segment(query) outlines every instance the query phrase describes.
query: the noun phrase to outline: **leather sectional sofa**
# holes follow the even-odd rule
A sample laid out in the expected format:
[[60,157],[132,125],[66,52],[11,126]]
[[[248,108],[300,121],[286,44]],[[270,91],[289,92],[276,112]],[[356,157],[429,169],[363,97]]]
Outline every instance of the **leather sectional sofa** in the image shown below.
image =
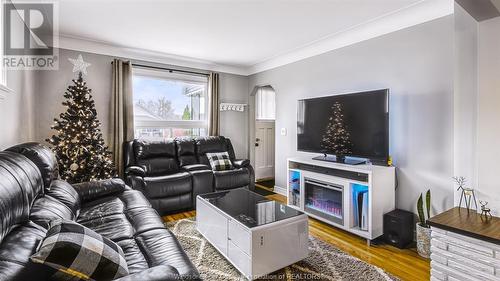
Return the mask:
[[[204,137],[172,139],[160,142],[149,142],[142,140],[136,140],[125,143],[125,173],[126,181],[133,189],[141,191],[161,215],[195,208],[196,196],[205,193],[242,187],[247,187],[252,190],[254,189],[254,171],[248,160],[236,159],[233,147],[229,139],[221,136],[215,137]],[[235,169],[224,171],[212,171],[205,153],[227,152]]]
[[45,236],[49,222],[60,218],[75,221],[114,241],[123,249],[130,274],[119,281],[150,280],[199,280],[199,273],[189,259],[174,236],[164,225],[162,220],[141,192],[131,189],[120,179],[115,179],[71,185],[59,179],[56,160],[51,150],[37,143],[27,143],[12,147],[0,153],[0,280],[49,280],[55,272],[42,265],[31,262],[30,257],[36,250],[38,244]]

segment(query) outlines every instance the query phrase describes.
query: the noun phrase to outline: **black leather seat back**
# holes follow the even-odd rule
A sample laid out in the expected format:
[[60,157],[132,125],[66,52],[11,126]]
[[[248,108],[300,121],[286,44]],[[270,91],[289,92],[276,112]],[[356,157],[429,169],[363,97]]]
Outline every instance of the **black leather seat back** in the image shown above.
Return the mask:
[[28,222],[31,207],[35,199],[41,194],[43,187],[42,178],[40,172],[33,162],[24,156],[13,152],[0,152],[0,234],[0,244],[13,228],[21,224]]
[[199,164],[210,165],[207,156],[206,158],[206,153],[224,152],[228,152],[231,161],[235,161],[235,156],[233,148],[229,139],[221,136],[210,136],[208,137],[201,137],[195,138],[197,156]]
[[133,146],[136,165],[142,167],[146,173],[146,176],[153,176],[166,175],[176,173],[180,171],[176,153],[176,145],[174,140],[167,140],[160,142],[150,142],[143,140],[135,140]]
[[183,166],[196,164],[198,163],[196,155],[196,150],[195,141],[191,138],[179,138],[175,140],[177,145],[177,153],[179,161],[181,167]]
[[8,151],[19,153],[25,156],[30,160],[37,166],[40,171],[45,189],[49,189],[52,180],[59,178],[59,173],[57,159],[55,155],[52,150],[48,147],[34,142],[24,143],[5,149]]

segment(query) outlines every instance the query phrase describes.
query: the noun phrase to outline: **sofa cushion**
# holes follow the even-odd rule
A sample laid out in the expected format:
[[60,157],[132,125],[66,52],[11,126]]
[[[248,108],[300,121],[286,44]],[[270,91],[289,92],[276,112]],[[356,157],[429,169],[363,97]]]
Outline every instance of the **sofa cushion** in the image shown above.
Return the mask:
[[180,170],[177,162],[176,145],[174,140],[170,140],[159,142],[150,142],[143,140],[135,140],[133,147],[134,147],[135,161],[136,165],[144,169],[147,176],[152,176],[175,173]]
[[47,270],[44,266],[34,263],[30,260],[30,256],[36,252],[36,248],[46,235],[46,229],[31,222],[29,222],[13,229],[4,239],[0,245],[0,280],[32,280],[33,276],[37,276],[37,280],[41,280],[48,279],[56,270]]
[[233,168],[231,161],[227,152],[218,152],[216,153],[207,153],[206,155],[210,163],[210,165],[213,171],[221,171],[232,170]]
[[110,240],[83,226],[74,222],[60,220],[54,223],[49,229],[37,252],[30,257],[33,262],[43,264],[66,274],[59,280],[91,279],[89,280],[110,280],[122,277],[128,275],[128,269],[122,249],[115,243]]
[[205,153],[223,152],[228,151],[225,137],[219,136],[210,136],[208,137],[201,137],[195,139],[196,144],[196,148],[198,163],[206,165],[210,165],[209,161]]
[[50,196],[56,199],[69,208],[73,213],[76,217],[79,213],[81,204],[79,195],[75,189],[68,182],[61,180],[55,180],[51,182],[49,190],[46,191],[46,195]]
[[0,234],[0,242],[2,242],[3,238],[15,227],[28,221],[30,208],[34,200],[41,192],[43,185],[40,172],[33,162],[24,156],[13,152],[0,152]]
[[129,275],[130,274],[147,270],[149,266],[145,257],[143,253],[135,240],[136,239],[124,239],[116,242],[123,250],[129,271]]
[[147,199],[145,198],[144,194],[139,191],[130,189],[126,189],[125,191],[118,195],[118,196],[124,203],[127,210],[135,208],[146,207],[151,207],[151,205]]
[[176,173],[176,174],[154,177],[144,177],[145,187],[145,191],[148,198],[160,198],[173,196],[188,193],[190,193],[192,189],[191,178],[189,173],[185,172]]
[[250,182],[249,173],[246,168],[240,168],[232,170],[224,171],[214,171],[214,186],[216,190],[220,190],[231,189],[239,187],[247,186]]
[[177,154],[179,161],[180,166],[183,167],[183,166],[197,164],[196,152],[196,148],[194,140],[191,138],[177,138],[175,141],[177,145]]
[[103,236],[115,242],[126,239],[130,239],[134,237],[135,231],[134,227],[130,223],[126,215],[127,214],[114,214],[92,219],[84,221],[77,221],[82,225],[91,229]]
[[81,210],[80,215],[78,219],[80,223],[81,222],[93,219],[100,218],[111,215],[118,214],[123,214],[125,210],[124,203],[118,197],[114,197],[110,196],[84,206]]
[[30,220],[35,223],[47,229],[49,228],[49,225],[51,221],[63,219],[68,220],[74,220],[76,216],[75,215],[72,210],[58,200],[48,195],[40,198],[35,201],[31,209],[30,216]]
[[111,215],[127,213],[130,210],[137,208],[147,208],[151,206],[151,205],[144,196],[141,192],[133,190],[127,188],[126,190],[117,196],[110,196],[106,197],[84,204],[81,210],[80,214],[78,218],[78,222],[82,222]]
[[162,220],[154,209],[147,207],[142,208],[135,208],[131,210],[127,211],[127,217],[130,223],[135,229],[135,235],[151,230],[156,229],[161,229],[166,228]]
[[137,242],[141,248],[145,249],[144,253],[147,257],[147,259],[152,267],[160,265],[169,265],[174,267],[182,277],[188,280],[199,275],[196,269],[189,259],[174,235],[168,229],[156,229],[154,230],[148,231],[141,234],[136,237]]
[[33,142],[28,142],[30,143],[25,143],[14,146],[7,149],[6,150],[24,155],[34,163],[38,168],[42,176],[42,178],[45,189],[48,189],[52,180],[57,179],[59,176],[58,163],[55,155],[49,147]]
[[176,158],[169,158],[163,157],[161,158],[155,158],[140,160],[137,161],[137,165],[143,169],[145,176],[155,176],[167,174],[171,174],[175,173],[179,171],[179,167]]

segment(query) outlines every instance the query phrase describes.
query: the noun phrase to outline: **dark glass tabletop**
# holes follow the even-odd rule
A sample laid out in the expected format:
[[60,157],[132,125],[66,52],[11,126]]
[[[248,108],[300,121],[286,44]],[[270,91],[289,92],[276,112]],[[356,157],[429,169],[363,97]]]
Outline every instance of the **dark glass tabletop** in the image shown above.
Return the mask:
[[204,199],[228,215],[250,228],[286,219],[303,214],[303,213],[299,211],[273,200],[270,200],[258,194],[243,188],[239,188],[231,190],[200,195],[199,196]]

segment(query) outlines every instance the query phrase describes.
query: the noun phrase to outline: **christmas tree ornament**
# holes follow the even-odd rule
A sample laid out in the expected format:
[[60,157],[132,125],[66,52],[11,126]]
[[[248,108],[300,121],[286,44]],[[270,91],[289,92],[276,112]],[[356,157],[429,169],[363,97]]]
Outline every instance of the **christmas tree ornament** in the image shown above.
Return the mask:
[[79,165],[75,163],[72,163],[70,166],[70,170],[75,171],[79,168]]
[[95,109],[95,103],[89,94],[90,90],[86,87],[80,72],[77,80],[72,80],[74,85],[69,86],[63,97],[67,99],[64,103],[67,108],[67,110],[59,115],[59,119],[54,119],[53,129],[57,133],[45,141],[53,145],[52,149],[56,153],[61,177],[71,183],[76,183],[110,178],[117,175],[111,157],[111,153],[105,144],[100,128],[100,123],[97,119],[97,113]]

